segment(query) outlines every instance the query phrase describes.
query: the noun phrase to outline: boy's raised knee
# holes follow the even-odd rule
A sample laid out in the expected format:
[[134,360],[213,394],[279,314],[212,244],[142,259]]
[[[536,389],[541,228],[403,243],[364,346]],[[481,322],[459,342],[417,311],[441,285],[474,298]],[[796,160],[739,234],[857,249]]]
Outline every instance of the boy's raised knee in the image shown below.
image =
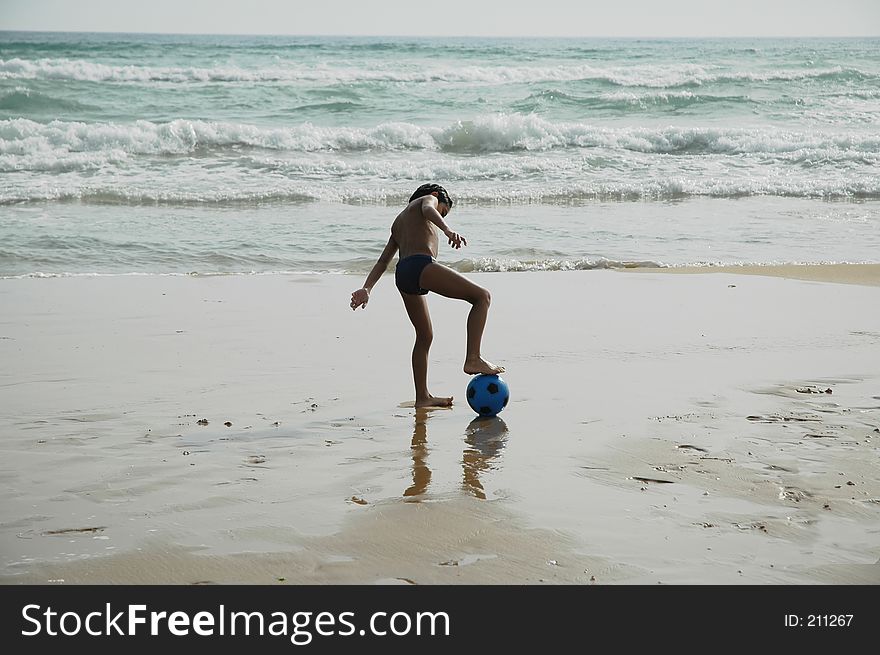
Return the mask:
[[478,292],[475,293],[473,300],[472,299],[473,304],[477,304],[484,305],[488,307],[491,303],[491,295],[488,289],[480,288]]

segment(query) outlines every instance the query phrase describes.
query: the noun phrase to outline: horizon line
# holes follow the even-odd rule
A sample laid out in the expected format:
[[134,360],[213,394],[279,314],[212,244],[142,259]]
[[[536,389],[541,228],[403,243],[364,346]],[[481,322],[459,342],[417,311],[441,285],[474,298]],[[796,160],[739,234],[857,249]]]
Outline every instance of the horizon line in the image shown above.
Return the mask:
[[397,38],[420,39],[459,39],[464,38],[487,39],[665,39],[865,39],[880,38],[880,34],[832,34],[824,35],[810,34],[788,35],[751,35],[747,34],[731,35],[588,35],[551,35],[543,34],[537,35],[515,34],[496,35],[484,34],[467,34],[436,36],[389,33],[384,34],[308,33],[232,32],[173,32],[98,30],[29,29],[0,28],[0,33],[101,34],[135,35],[140,36],[217,36],[240,37],[278,37],[315,38],[320,37],[343,38]]

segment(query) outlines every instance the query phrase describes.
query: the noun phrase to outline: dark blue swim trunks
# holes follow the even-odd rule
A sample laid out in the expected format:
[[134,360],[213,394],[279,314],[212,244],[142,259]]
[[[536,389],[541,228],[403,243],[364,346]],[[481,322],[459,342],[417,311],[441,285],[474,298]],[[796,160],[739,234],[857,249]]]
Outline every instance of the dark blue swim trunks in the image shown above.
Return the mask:
[[421,254],[416,254],[400,259],[396,267],[395,274],[395,282],[397,287],[401,292],[410,294],[423,295],[427,294],[428,290],[421,288],[419,283],[421,274],[424,268],[429,264],[434,263],[434,258],[429,255]]

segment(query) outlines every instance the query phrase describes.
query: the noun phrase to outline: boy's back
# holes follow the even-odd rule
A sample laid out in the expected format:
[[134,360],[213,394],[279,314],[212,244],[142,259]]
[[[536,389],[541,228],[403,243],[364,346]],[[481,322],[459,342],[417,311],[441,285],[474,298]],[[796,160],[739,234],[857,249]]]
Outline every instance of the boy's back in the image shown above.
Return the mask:
[[436,210],[437,200],[432,196],[424,196],[411,201],[395,219],[391,227],[391,234],[399,249],[399,255],[401,259],[418,254],[428,255],[435,258],[438,256],[439,238],[432,222],[427,219],[424,210],[430,208]]

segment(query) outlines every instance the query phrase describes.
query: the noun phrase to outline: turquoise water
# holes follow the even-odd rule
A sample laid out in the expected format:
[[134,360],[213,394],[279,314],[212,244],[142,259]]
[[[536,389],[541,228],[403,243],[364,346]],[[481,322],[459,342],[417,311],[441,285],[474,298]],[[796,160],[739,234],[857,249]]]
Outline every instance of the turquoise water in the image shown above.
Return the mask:
[[575,40],[184,36],[0,32],[0,276],[116,273],[362,272],[369,269],[387,237],[387,226],[415,187],[429,180],[444,184],[458,203],[449,220],[468,237],[469,248],[443,257],[461,271],[587,269],[624,265],[880,261],[880,39]]

